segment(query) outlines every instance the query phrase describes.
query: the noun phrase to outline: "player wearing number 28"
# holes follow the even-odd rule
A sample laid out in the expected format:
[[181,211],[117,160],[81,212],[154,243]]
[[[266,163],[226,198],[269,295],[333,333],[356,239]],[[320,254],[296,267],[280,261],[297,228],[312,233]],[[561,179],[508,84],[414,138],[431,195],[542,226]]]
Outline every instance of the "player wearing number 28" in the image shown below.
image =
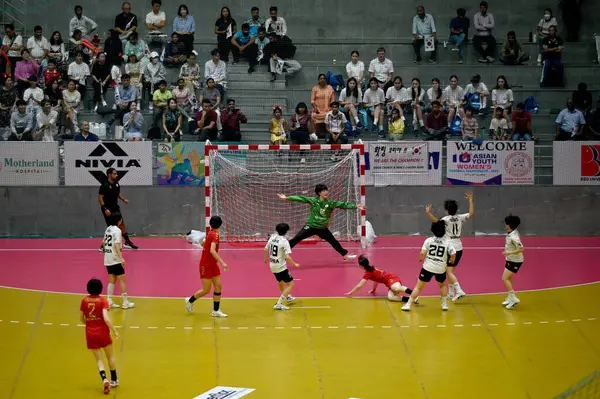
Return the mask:
[[[466,295],[462,289],[454,273],[454,269],[458,266],[463,254],[463,248],[461,239],[462,227],[465,221],[473,217],[475,212],[472,193],[468,192],[464,195],[469,203],[469,213],[462,214],[458,214],[458,203],[454,200],[445,200],[444,207],[447,215],[441,218],[446,224],[446,238],[448,238],[456,250],[456,256],[454,262],[448,262],[447,272],[448,282],[448,298],[454,302]],[[432,205],[430,203],[426,208],[427,215],[433,223],[439,220],[431,212]]]
[[413,302],[418,298],[421,291],[425,286],[434,277],[440,288],[441,302],[441,307],[444,311],[448,310],[447,301],[446,269],[449,264],[454,262],[456,255],[456,251],[450,240],[446,236],[446,222],[439,220],[432,224],[431,230],[434,236],[426,239],[423,245],[420,253],[419,262],[423,262],[423,266],[420,272],[418,281],[408,301],[401,309],[404,311],[409,311]]
[[280,199],[296,202],[307,203],[311,205],[310,214],[305,226],[289,242],[291,249],[300,242],[315,235],[326,241],[340,254],[344,257],[344,260],[355,259],[357,255],[349,254],[347,250],[343,248],[328,228],[333,211],[337,208],[344,209],[356,209],[365,210],[364,204],[356,204],[347,202],[328,200],[328,188],[323,184],[318,184],[315,188],[316,197],[294,196],[287,196],[283,194],[278,194]]

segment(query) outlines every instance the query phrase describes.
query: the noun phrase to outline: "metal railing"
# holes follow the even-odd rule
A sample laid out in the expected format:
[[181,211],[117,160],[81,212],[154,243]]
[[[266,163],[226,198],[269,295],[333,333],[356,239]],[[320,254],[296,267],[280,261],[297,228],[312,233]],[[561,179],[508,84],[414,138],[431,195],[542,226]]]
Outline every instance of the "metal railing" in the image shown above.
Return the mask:
[[26,25],[25,20],[27,3],[26,0],[2,0],[2,26],[11,23],[15,25],[15,29],[19,35],[24,35],[26,32]]

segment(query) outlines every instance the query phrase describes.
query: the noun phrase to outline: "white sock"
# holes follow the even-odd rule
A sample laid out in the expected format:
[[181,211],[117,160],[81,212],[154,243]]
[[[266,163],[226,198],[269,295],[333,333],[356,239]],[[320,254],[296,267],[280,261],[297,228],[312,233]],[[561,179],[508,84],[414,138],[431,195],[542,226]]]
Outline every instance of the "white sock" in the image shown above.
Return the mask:
[[284,295],[281,295],[278,300],[277,303],[277,305],[282,305],[284,300],[286,299],[282,296]]
[[422,119],[419,121],[419,125],[424,126],[426,125],[423,123],[423,119]]
[[454,288],[456,292],[459,292],[463,290],[461,288],[459,282],[457,282],[454,284]]
[[510,291],[509,291],[508,295],[509,299],[512,299],[513,300],[518,298],[516,296],[514,290]]
[[115,284],[109,283],[107,289],[107,293],[108,301],[111,302],[112,302],[112,297],[114,293],[114,290]]
[[383,127],[383,126],[381,123],[379,126],[379,130],[384,130]]
[[128,300],[127,293],[122,293],[122,295],[123,303],[127,303],[129,302]]
[[441,298],[442,305],[447,305],[447,298],[443,296]]
[[448,294],[453,295],[455,291],[455,288],[453,284],[449,284],[448,287]]
[[378,123],[379,119],[377,118],[375,118],[373,124],[374,125],[378,125]]
[[356,117],[354,118],[356,123],[358,123],[360,121],[358,117]]

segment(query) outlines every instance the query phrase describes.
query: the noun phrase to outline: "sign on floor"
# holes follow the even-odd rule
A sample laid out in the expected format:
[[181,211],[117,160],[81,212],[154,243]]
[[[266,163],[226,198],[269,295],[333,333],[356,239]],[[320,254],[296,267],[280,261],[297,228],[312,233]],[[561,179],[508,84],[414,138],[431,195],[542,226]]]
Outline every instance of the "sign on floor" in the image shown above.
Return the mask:
[[241,398],[249,394],[255,390],[251,388],[242,388],[230,387],[218,386],[194,398],[195,399],[236,399]]

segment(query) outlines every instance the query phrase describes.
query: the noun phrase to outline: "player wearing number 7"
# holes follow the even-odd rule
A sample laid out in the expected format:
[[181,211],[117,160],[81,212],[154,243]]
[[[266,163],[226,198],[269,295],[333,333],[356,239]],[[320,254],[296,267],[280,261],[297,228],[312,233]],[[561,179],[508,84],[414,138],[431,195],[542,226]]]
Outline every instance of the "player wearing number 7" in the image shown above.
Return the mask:
[[[446,236],[453,245],[457,252],[454,261],[448,263],[447,271],[448,283],[448,298],[454,302],[466,295],[462,289],[454,273],[454,269],[459,263],[462,257],[463,248],[461,240],[462,225],[468,219],[472,218],[474,213],[473,193],[467,192],[464,197],[469,201],[469,214],[457,214],[458,208],[458,203],[454,200],[446,200],[444,205],[447,215],[441,218],[446,224]],[[433,223],[439,221],[431,212],[432,205],[430,203],[426,208],[427,215]]]
[[364,204],[356,204],[347,202],[328,200],[328,188],[323,184],[317,184],[315,188],[316,197],[294,196],[287,196],[283,194],[278,194],[280,199],[289,201],[307,203],[311,205],[310,213],[305,226],[289,242],[291,249],[300,242],[315,235],[326,241],[340,254],[345,258],[343,260],[354,259],[358,256],[350,253],[341,245],[328,228],[334,208],[347,209],[356,209],[365,210]]
[[420,253],[419,262],[423,262],[423,266],[420,272],[418,281],[407,303],[400,309],[404,311],[410,311],[411,306],[418,298],[421,291],[425,286],[434,276],[440,288],[441,302],[441,309],[444,311],[448,310],[447,299],[446,272],[447,264],[455,262],[456,250],[450,241],[446,236],[446,223],[442,220],[432,223],[431,230],[434,236],[426,239],[423,245]]

